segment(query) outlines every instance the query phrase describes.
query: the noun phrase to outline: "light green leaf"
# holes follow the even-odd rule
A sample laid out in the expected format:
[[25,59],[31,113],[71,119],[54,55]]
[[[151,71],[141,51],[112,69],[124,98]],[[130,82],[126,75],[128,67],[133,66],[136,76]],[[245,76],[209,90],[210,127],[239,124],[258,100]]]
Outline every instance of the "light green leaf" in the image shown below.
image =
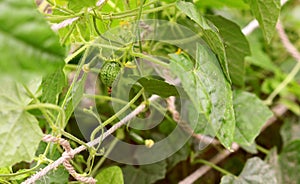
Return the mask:
[[188,2],[178,1],[176,5],[179,10],[180,10],[199,25],[201,28],[203,32],[204,38],[205,40],[218,57],[220,64],[225,75],[227,79],[231,82],[226,55],[225,48],[221,37],[218,32],[219,32],[215,26],[211,24],[198,12],[197,7],[193,4]]
[[19,80],[26,81],[27,75],[29,73],[36,73],[47,74],[53,72],[60,66],[64,65],[63,59],[65,54],[63,49],[59,44],[58,38],[52,31],[42,15],[38,13],[34,4],[34,1],[30,0],[18,1],[20,0],[2,0],[0,3],[0,47],[1,53],[0,62],[1,74],[13,76]]
[[234,141],[242,145],[251,145],[259,134],[262,127],[266,122],[272,115],[272,112],[263,103],[260,99],[253,94],[247,92],[239,91],[235,91],[233,97],[234,95],[234,106],[236,122],[236,127]]
[[249,145],[240,145],[240,147],[249,153],[253,154],[257,154],[258,152],[256,148],[256,143],[255,142]]
[[290,96],[290,94],[287,94],[284,90],[279,94],[284,94],[281,96],[287,96],[287,98],[282,97],[278,102],[279,103],[283,105],[289,109],[289,110],[295,114],[295,115],[300,116],[300,108],[299,103],[294,101],[294,100],[289,98]]
[[238,25],[231,21],[220,16],[209,16],[208,19],[214,23],[214,24],[218,29],[223,41],[225,48],[228,63],[230,78],[231,76],[232,83],[238,86],[244,86],[245,64],[245,59],[244,61],[245,56],[246,56],[250,55],[250,51],[249,44],[246,38],[241,31],[240,27]]
[[[0,85],[2,86],[0,90],[0,153],[1,157],[6,159],[0,159],[0,167],[11,166],[16,163],[22,161],[31,161],[34,157],[40,141],[42,137],[42,132],[39,127],[37,119],[23,109],[30,103],[31,99],[27,94],[22,84],[16,82],[10,78],[5,78],[0,78]],[[25,84],[32,93],[35,94],[40,84],[40,79],[30,81],[32,82]]]
[[280,0],[249,0],[248,3],[249,4],[252,11],[252,12],[258,21],[265,37],[268,43],[270,42],[274,34],[276,29],[275,30],[276,25],[280,12]]
[[[197,114],[204,118],[199,118],[200,124],[203,123],[207,124],[212,127],[214,133],[226,148],[230,148],[233,138],[235,126],[234,112],[233,110],[232,93],[230,85],[225,78],[221,68],[214,54],[208,52],[207,48],[199,44],[198,43],[196,50],[196,64],[186,57],[182,55],[175,55],[177,54],[170,55],[171,59],[170,67],[171,71],[181,79],[182,86],[193,103]],[[202,124],[197,126],[203,126]]]
[[166,173],[166,169],[167,165],[165,161],[161,161],[153,164],[146,165],[142,165],[137,168],[133,166],[128,165],[122,168],[124,175],[124,180],[126,184],[136,183],[139,184],[149,184],[153,183],[158,180],[164,178]]
[[75,0],[69,0],[68,3],[69,10],[70,9],[74,11],[74,12],[78,12],[84,8],[94,7],[96,6],[96,2],[99,0],[87,0],[83,1]]
[[200,8],[207,7],[217,8],[230,7],[242,9],[249,9],[249,6],[242,1],[244,0],[215,0],[203,1],[200,0],[196,1],[196,6]]
[[259,158],[257,157],[253,157],[247,161],[241,173],[238,177],[230,176],[229,175],[222,177],[221,182],[221,184],[264,184],[269,183],[276,184],[278,183],[276,179],[275,172],[270,166]]
[[300,140],[296,140],[289,143],[285,146],[280,154],[279,158],[279,162],[281,170],[282,176],[282,183],[293,183],[298,184],[300,180],[299,169],[300,171]]
[[97,180],[97,184],[103,184],[101,183],[110,184],[122,184],[124,183],[123,178],[123,176],[121,168],[117,166],[113,166],[106,168],[100,171],[100,173],[94,178]]

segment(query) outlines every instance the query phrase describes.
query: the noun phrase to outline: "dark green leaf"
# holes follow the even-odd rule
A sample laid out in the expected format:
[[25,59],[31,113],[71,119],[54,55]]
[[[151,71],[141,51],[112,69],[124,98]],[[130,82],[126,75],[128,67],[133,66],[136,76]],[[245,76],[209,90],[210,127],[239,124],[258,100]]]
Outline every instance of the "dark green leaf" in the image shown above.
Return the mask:
[[267,108],[269,107],[265,106],[261,100],[253,94],[247,92],[239,91],[235,91],[234,94],[234,106],[236,122],[236,127],[234,141],[242,145],[251,145],[259,134],[262,127],[266,122],[272,115],[272,112]]
[[177,164],[182,161],[185,160],[187,160],[188,156],[190,155],[191,149],[189,144],[185,144],[183,147],[171,156],[167,158],[167,169],[169,170],[173,168]]
[[275,184],[279,183],[277,182],[274,170],[266,163],[259,158],[257,157],[253,157],[247,161],[241,173],[238,177],[230,176],[229,175],[222,177],[221,182],[221,184],[264,184],[269,183]]
[[[144,87],[145,91],[146,91],[152,94],[156,94],[162,97],[166,98],[170,96],[177,96],[182,95],[180,94],[184,92],[183,89],[181,87],[172,85],[165,82],[164,81],[148,77],[143,77],[139,79],[138,79],[137,83],[138,82]],[[179,94],[178,90],[182,92]]]
[[97,179],[97,184],[122,184],[124,183],[123,178],[123,176],[121,168],[117,166],[113,166],[106,168],[100,171],[100,173],[94,178]]
[[288,183],[299,184],[300,182],[300,177],[299,173],[300,167],[300,140],[296,140],[289,143],[285,146],[280,154],[279,158],[279,162],[281,170],[282,176],[282,183]]
[[263,45],[261,42],[259,34],[254,32],[248,38],[250,44],[251,52],[251,56],[247,56],[246,59],[246,61],[250,63],[263,69],[265,69],[271,71],[275,73],[281,72],[278,66],[276,66],[272,60],[271,62],[270,56],[265,53],[264,50]]
[[62,68],[59,68],[58,70],[44,77],[42,83],[42,102],[46,102],[50,103],[57,104],[58,100],[58,96],[62,91],[62,90],[66,83],[65,78],[65,76]]
[[216,27],[210,24],[209,23],[203,16],[201,16],[197,9],[197,7],[193,4],[188,2],[178,1],[177,4],[177,8],[180,10],[190,18],[196,22],[201,28],[203,32],[204,38],[205,40],[218,57],[220,64],[225,75],[227,79],[231,82],[227,61],[225,49],[221,36],[218,33],[218,31]]
[[38,73],[47,74],[55,71],[60,66],[64,65],[64,50],[60,45],[57,37],[44,19],[41,14],[39,14],[32,0],[26,0],[22,1],[16,0],[2,0],[0,3],[0,47],[1,53],[0,62],[1,74],[13,76],[19,80],[26,81],[27,75],[31,73]]
[[249,44],[246,38],[241,31],[239,26],[233,22],[220,16],[208,16],[209,20],[213,22],[214,24],[218,29],[223,41],[225,48],[228,63],[229,71],[230,76],[233,83],[234,84],[238,86],[244,86],[244,81],[245,69],[244,71],[245,64],[244,60],[245,56],[250,55],[250,51]]
[[167,164],[166,165],[166,161],[160,161],[162,162],[153,163],[155,164],[143,165],[139,166],[138,168],[133,166],[128,165],[122,168],[124,175],[124,180],[126,184],[136,183],[139,184],[151,184],[160,179],[162,179],[165,177]]
[[69,174],[67,170],[62,166],[60,166],[56,169],[52,170],[46,175],[36,182],[36,184],[46,184],[44,183],[51,184],[67,184],[69,180]]
[[280,0],[270,0],[264,1],[266,0],[249,0],[248,3],[249,4],[252,11],[252,12],[258,21],[265,37],[268,43],[270,42],[276,29],[275,30],[276,25],[280,12]]
[[66,121],[68,121],[75,109],[77,107],[81,100],[83,96],[85,83],[87,77],[87,73],[84,72],[77,80],[78,81],[71,81],[74,82],[73,88],[71,90],[71,94],[65,99],[65,103],[63,108],[65,109],[66,119]]
[[43,183],[52,184],[64,184],[68,183],[69,179],[69,172],[62,166],[57,167],[59,168],[49,171],[51,172],[47,173],[48,174],[37,181],[36,180],[36,184],[45,184]]
[[213,128],[214,133],[226,148],[230,148],[233,138],[235,126],[234,112],[233,110],[232,93],[230,85],[225,78],[221,68],[214,54],[208,52],[207,48],[199,44],[198,43],[196,50],[196,67],[190,59],[181,55],[175,55],[177,54],[170,55],[172,59],[170,65],[171,71],[178,76],[181,80],[182,85],[184,89],[194,105],[197,114],[204,117],[199,119],[199,121],[206,123]]

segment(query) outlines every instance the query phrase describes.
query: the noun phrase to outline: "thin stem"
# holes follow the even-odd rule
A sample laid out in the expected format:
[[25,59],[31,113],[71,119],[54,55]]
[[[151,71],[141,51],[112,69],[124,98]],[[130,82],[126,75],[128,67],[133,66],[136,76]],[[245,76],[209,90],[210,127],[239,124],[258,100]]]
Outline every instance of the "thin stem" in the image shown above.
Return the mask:
[[[69,104],[70,102],[70,98],[72,98],[72,92],[75,85],[78,81],[79,76],[82,70],[82,68],[85,62],[85,60],[87,56],[87,52],[86,51],[78,66],[79,67],[75,74],[75,75],[71,84],[69,88],[61,105],[61,108],[64,109],[66,108],[68,102]],[[83,51],[90,45],[88,44],[86,44],[74,53],[70,56],[72,56],[71,58],[75,57],[76,56]],[[84,72],[81,79],[84,80],[84,78],[88,75],[86,74],[88,73]],[[62,125],[61,129],[64,129],[65,125],[68,122],[64,122]],[[59,118],[59,115],[58,116]]]
[[78,144],[83,145],[87,147],[88,147],[87,144],[76,137],[69,133],[64,131],[65,130],[61,130],[61,134],[69,139],[73,140],[75,142],[80,143]]
[[[139,11],[140,8],[136,8],[129,10],[118,13],[112,14],[116,16],[117,15],[126,15],[126,14]],[[144,8],[148,6],[157,2],[157,0],[156,1],[152,1],[143,5],[143,9]],[[104,14],[102,15],[106,15],[109,16],[109,14],[102,13]]]
[[50,148],[51,143],[49,142],[48,142],[43,154],[42,154],[45,158]]
[[75,161],[71,160],[70,161],[70,162],[75,169],[80,173],[83,173],[84,172],[81,165],[77,164]]
[[61,42],[61,45],[64,45],[69,37],[70,37],[71,33],[73,32],[75,28],[75,24],[72,24],[71,28],[70,29],[67,33],[63,38]]
[[12,184],[10,182],[0,179],[0,182],[3,182],[5,184]]
[[[51,2],[50,0],[46,0],[52,7],[53,8],[60,10],[63,10],[61,12],[65,13],[66,12],[72,14],[75,13],[70,10],[60,6],[55,3]],[[64,10],[65,12],[63,12]]]
[[94,130],[91,135],[91,140],[94,140],[96,133],[97,133],[107,125],[114,121],[117,118],[129,108],[142,94],[144,91],[143,87],[136,96],[127,104],[120,110],[115,114],[108,119],[101,125],[94,129]]
[[89,48],[87,47],[91,45],[88,44],[86,44],[72,54],[68,56],[65,60],[65,63],[68,63],[69,62],[78,55],[86,49]]
[[[146,106],[145,103],[141,103],[140,105],[125,117],[114,125],[103,134],[103,136],[99,137],[98,138],[87,143],[89,147],[90,146],[91,147],[99,143],[100,140],[105,139],[110,135],[120,128],[122,126],[135,117],[144,110]],[[40,178],[44,176],[50,171],[56,168],[66,160],[70,157],[62,156],[52,163],[48,165],[37,173],[33,175],[25,181],[22,183],[33,183],[39,179]],[[69,151],[69,155],[75,155],[87,149],[85,146],[80,146],[70,152]],[[154,101],[158,99],[158,96],[154,95],[152,95],[149,99],[148,101],[150,102]]]
[[[85,94],[82,96],[89,98],[93,98],[101,100],[116,102],[121,104],[125,104],[125,106],[128,102],[124,100],[116,98],[110,96],[100,95]],[[132,105],[131,107],[135,108],[137,106],[133,104]]]
[[141,54],[143,52],[142,45],[141,35],[140,28],[139,26],[142,13],[143,9],[143,5],[145,2],[145,0],[142,0],[141,3],[138,14],[137,19],[136,29],[137,31],[138,37],[139,49]]
[[25,110],[38,109],[44,108],[51,109],[55,110],[60,113],[62,117],[61,118],[61,124],[64,124],[66,118],[65,116],[65,112],[58,106],[53,104],[43,103],[37,103],[39,104],[34,104],[26,106],[25,109]]
[[297,63],[292,70],[288,75],[276,88],[268,97],[265,101],[265,102],[267,105],[271,105],[275,97],[290,83],[294,78],[300,70],[300,62],[297,62]]
[[150,105],[157,109],[161,115],[162,115],[168,120],[171,122],[174,122],[173,118],[172,118],[166,113],[167,109],[162,106],[163,105],[156,103],[158,102],[152,102]]
[[[93,20],[92,18],[93,22],[93,26],[95,30],[98,35],[99,36],[104,40],[110,42],[110,43],[114,43],[121,46],[125,46],[123,44],[113,40],[110,40],[102,35],[100,31],[97,26],[96,17],[97,16],[93,16]],[[96,14],[95,11],[94,13]]]
[[269,154],[269,150],[268,150],[261,146],[256,144],[256,146],[257,150],[258,150],[263,153],[267,155]]
[[97,46],[110,49],[115,50],[125,51],[129,49],[127,48],[123,48],[110,45],[102,44],[98,43],[94,43],[91,45],[96,46]]
[[95,154],[91,155],[93,154],[90,154],[87,160],[87,162],[86,171],[85,169],[86,173],[91,173],[93,165],[94,165],[95,158]]
[[[50,117],[49,116],[47,112],[44,108],[40,108],[39,110],[41,111],[46,120],[52,128],[55,127],[54,123]],[[29,94],[30,97],[33,98],[35,103],[39,104],[40,102],[37,98],[30,90],[26,85],[23,85],[23,86],[28,94]],[[52,115],[51,112],[50,114]]]
[[160,60],[156,58],[152,57],[148,55],[142,54],[144,53],[131,52],[132,57],[133,56],[142,58],[148,60],[152,62],[160,65],[164,67],[168,67],[170,65],[167,63],[163,62]]
[[21,175],[26,174],[35,170],[39,167],[41,163],[38,162],[38,164],[31,168],[20,172],[9,174],[0,174],[0,177],[3,177],[8,178],[17,176]]
[[235,176],[235,175],[224,169],[206,160],[200,159],[196,159],[194,163],[201,163],[209,166],[220,172],[225,175],[228,175]]
[[[73,70],[77,70],[79,66],[76,64],[66,64],[65,67],[66,68]],[[101,69],[93,68],[89,68],[90,71],[98,74],[100,71],[99,70]]]
[[98,173],[96,173],[101,166],[105,160],[107,155],[110,154],[110,153],[113,149],[118,141],[119,140],[115,138],[111,143],[105,154],[105,156],[104,154],[94,167],[91,172],[91,176],[94,176]]
[[[106,20],[116,19],[120,19],[128,17],[136,16],[140,13],[138,12],[131,12],[133,13],[129,12],[131,13],[127,13],[119,14],[118,13],[107,15],[102,15],[101,19]],[[175,6],[175,3],[169,3],[171,4],[166,4],[166,5],[151,9],[143,11],[142,14],[147,14],[159,11],[166,10],[164,9],[169,8]]]

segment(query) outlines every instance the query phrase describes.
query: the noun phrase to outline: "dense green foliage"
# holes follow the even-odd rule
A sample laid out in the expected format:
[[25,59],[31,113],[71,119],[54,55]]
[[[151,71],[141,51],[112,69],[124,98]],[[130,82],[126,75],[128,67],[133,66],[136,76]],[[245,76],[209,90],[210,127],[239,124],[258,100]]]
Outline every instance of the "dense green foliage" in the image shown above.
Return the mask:
[[[45,134],[66,139],[74,150],[99,137],[100,144],[87,147],[72,158],[71,164],[77,173],[95,178],[98,183],[124,184],[177,183],[184,179],[204,164],[211,166],[215,169],[194,182],[197,183],[248,184],[257,183],[300,183],[299,171],[300,167],[300,73],[300,62],[289,55],[277,34],[276,27],[278,19],[282,21],[288,36],[295,47],[300,49],[300,2],[291,0],[281,7],[279,0],[213,0],[207,1],[161,0],[104,1],[90,0],[0,0],[0,69],[0,183],[21,183],[61,157],[66,149],[56,141],[45,143],[42,139]],[[36,183],[81,183],[61,165],[40,178]],[[217,166],[209,161],[212,156],[223,153],[223,149],[232,151],[232,144],[237,144],[242,148]],[[277,116],[271,109],[275,107],[289,110],[272,125],[262,132],[266,123]],[[246,34],[243,29],[252,19],[257,19],[260,28]],[[113,127],[118,129],[110,133],[116,137],[102,137],[105,131]],[[198,139],[200,136],[215,140],[214,145]],[[127,145],[135,147],[126,150]],[[116,126],[119,121],[124,126]],[[140,111],[129,118],[136,110]]]

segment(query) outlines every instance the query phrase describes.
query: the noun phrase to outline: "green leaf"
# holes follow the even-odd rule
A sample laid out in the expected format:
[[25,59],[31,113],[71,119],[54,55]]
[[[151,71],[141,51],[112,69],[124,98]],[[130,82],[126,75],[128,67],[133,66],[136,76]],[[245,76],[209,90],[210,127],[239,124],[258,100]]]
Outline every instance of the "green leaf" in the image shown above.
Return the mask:
[[236,123],[236,127],[234,141],[242,145],[251,145],[259,134],[262,127],[266,122],[272,115],[272,113],[267,106],[265,106],[261,100],[253,94],[247,92],[241,91],[235,91],[233,96]]
[[292,141],[296,140],[300,140],[300,133],[299,135],[300,129],[300,118],[292,117],[294,118],[288,118],[284,120],[284,123],[280,130],[281,138],[282,136],[283,144],[285,145]]
[[296,183],[298,184],[300,181],[300,177],[299,173],[300,167],[300,140],[296,140],[289,143],[285,146],[284,146],[282,151],[280,154],[279,158],[279,162],[281,170],[282,176],[282,183]]
[[123,176],[121,168],[117,166],[113,166],[106,168],[100,171],[100,173],[94,178],[97,180],[97,184],[103,184],[101,183],[110,184],[122,184],[124,183],[123,178]]
[[58,96],[62,91],[62,90],[66,83],[65,78],[65,76],[62,68],[59,68],[58,70],[44,77],[43,76],[43,81],[41,86],[42,88],[42,99],[41,97],[42,102],[46,102],[54,104],[57,104],[58,100]]
[[266,0],[268,1],[262,0],[249,0],[248,3],[249,4],[252,11],[252,12],[258,21],[260,26],[262,29],[264,36],[269,44],[274,34],[276,29],[275,30],[276,25],[280,12],[280,0]]
[[87,75],[86,73],[82,73],[84,74],[78,79],[74,83],[74,85],[72,89],[71,88],[71,92],[70,96],[65,99],[65,103],[63,108],[65,109],[66,117],[66,122],[69,120],[72,114],[77,106],[80,102],[82,98],[84,90],[85,80],[86,82]]
[[274,170],[276,175],[277,183],[283,183],[282,180],[281,172],[279,162],[277,151],[277,148],[275,147],[271,149],[268,154],[266,158],[265,157],[265,162],[269,164]]
[[[283,105],[289,109],[289,110],[295,114],[295,115],[300,116],[300,108],[299,103],[294,101],[294,100],[289,98],[291,94],[286,94],[287,98],[282,97],[278,102],[279,103]],[[282,93],[286,92],[284,91],[280,92]],[[284,96],[286,95],[281,95]]]
[[39,184],[46,184],[44,183],[51,184],[67,184],[69,180],[69,172],[62,166],[60,166],[56,169],[52,170],[39,180],[34,183]]
[[93,7],[97,6],[96,5],[96,2],[99,0],[87,0],[83,1],[77,0],[69,0],[68,3],[68,8],[74,11],[74,12],[78,12],[84,8]]
[[240,147],[249,153],[253,154],[257,154],[258,152],[256,148],[256,143],[255,142],[249,145],[240,145]]
[[[40,141],[42,137],[42,132],[39,127],[37,119],[23,109],[30,103],[32,99],[28,96],[22,84],[18,83],[10,78],[4,77],[0,79],[0,84],[1,86],[0,93],[0,153],[1,157],[6,159],[0,159],[0,167],[11,166],[16,163],[22,161],[31,161],[34,157]],[[24,84],[35,95],[40,84],[40,79],[30,80],[30,83]]]
[[166,98],[170,96],[178,96],[182,94],[177,91],[179,91],[183,92],[183,90],[181,87],[172,85],[161,80],[156,79],[148,77],[143,77],[141,78],[140,78],[136,81],[138,82],[144,87],[145,91],[149,92],[149,93],[158,95],[162,97]]
[[153,183],[158,180],[164,178],[166,173],[166,168],[167,166],[166,161],[163,161],[152,164],[146,165],[142,165],[137,168],[133,166],[128,165],[122,168],[124,175],[124,180],[126,184],[134,183],[143,184],[149,184]]
[[0,47],[1,53],[0,62],[1,74],[13,76],[19,80],[25,81],[28,77],[26,74],[34,73],[47,74],[55,71],[59,66],[64,66],[64,61],[63,61],[65,53],[64,49],[60,45],[57,37],[52,31],[42,15],[37,12],[34,1],[30,0],[18,1],[20,0],[2,0],[0,3]]
[[201,122],[209,124],[220,141],[226,148],[230,148],[233,140],[235,125],[231,88],[229,83],[225,78],[221,68],[214,54],[208,52],[207,48],[197,43],[196,54],[196,65],[188,58],[182,55],[170,54],[171,59],[170,68],[172,72],[180,78],[183,87],[190,99],[194,105],[197,114],[204,117],[198,119],[201,121],[198,126],[202,126]]
[[274,170],[266,163],[259,158],[257,157],[253,157],[247,161],[241,173],[238,177],[226,175],[227,176],[222,177],[221,182],[221,184],[264,184],[268,183],[277,184],[277,182]]
[[245,56],[246,56],[250,55],[250,51],[249,44],[246,38],[237,24],[221,16],[209,16],[208,18],[218,29],[223,41],[225,48],[228,64],[230,77],[232,81],[232,83],[238,86],[244,86],[245,64],[245,59],[244,61]]
[[230,7],[242,9],[249,9],[249,6],[242,1],[244,0],[210,0],[208,1],[198,1],[196,2],[196,6],[200,8],[207,7],[217,8]]
[[178,1],[176,5],[179,10],[180,10],[199,25],[201,27],[203,34],[205,40],[218,57],[220,64],[225,75],[227,79],[231,82],[226,55],[225,48],[221,37],[218,32],[219,32],[215,26],[210,24],[209,23],[203,16],[201,16],[197,9],[197,7],[193,4],[188,2]]
[[246,61],[250,63],[263,69],[265,69],[271,71],[275,73],[280,73],[281,71],[277,65],[271,60],[270,56],[265,53],[264,50],[263,45],[261,41],[259,33],[253,32],[248,38],[250,44],[251,52],[251,56],[247,56],[246,59]]
[[185,144],[184,146],[171,156],[167,158],[167,169],[168,171],[178,164],[178,163],[182,161],[187,160],[187,159],[191,152],[191,149],[190,144],[186,143],[188,144]]

